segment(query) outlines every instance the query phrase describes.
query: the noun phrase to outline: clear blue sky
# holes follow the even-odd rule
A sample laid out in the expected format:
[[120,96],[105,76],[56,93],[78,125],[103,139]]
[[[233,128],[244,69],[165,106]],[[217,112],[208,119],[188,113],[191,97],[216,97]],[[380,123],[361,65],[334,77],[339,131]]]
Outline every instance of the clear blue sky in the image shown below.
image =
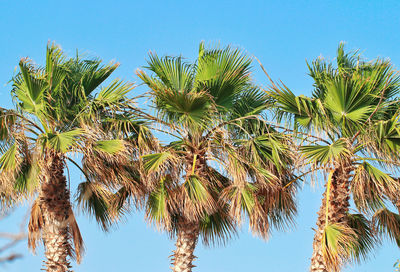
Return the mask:
[[[306,61],[319,56],[334,57],[336,48],[340,41],[346,41],[348,49],[361,49],[367,58],[390,57],[396,66],[400,67],[400,15],[400,1],[377,0],[341,1],[217,1],[86,1],[56,1],[0,0],[0,107],[11,107],[10,88],[7,84],[14,72],[20,58],[28,56],[42,65],[47,41],[54,41],[72,56],[77,49],[108,61],[115,60],[122,64],[114,75],[129,81],[139,81],[133,72],[144,63],[149,49],[159,54],[182,55],[190,59],[194,59],[200,41],[233,45],[243,48],[260,59],[273,78],[282,80],[297,93],[310,94],[311,81],[307,76]],[[205,248],[200,244],[195,253],[198,257],[194,271],[221,272],[254,271],[283,272],[307,271],[312,250],[313,229],[320,200],[321,188],[310,189],[306,184],[298,197],[300,214],[297,218],[297,227],[287,233],[275,233],[267,243],[252,236],[244,224],[239,238],[232,241],[224,248]],[[135,271],[153,272],[168,271],[169,263],[168,257],[174,248],[174,243],[145,223],[141,214],[133,214],[116,229],[107,234],[102,233],[94,221],[82,215],[77,218],[85,241],[87,252],[82,264],[73,268],[78,272]],[[400,255],[400,251],[391,243],[385,241],[368,262],[350,267],[345,270],[361,272],[393,271],[392,265]],[[43,253],[40,249],[37,256],[31,256],[23,242],[18,248],[26,257],[0,269],[9,272],[38,271],[42,265]],[[26,212],[26,208],[21,208],[9,220],[0,222],[0,231],[15,229],[21,216]],[[267,84],[266,78],[256,66],[254,76],[259,84]],[[72,170],[72,185],[77,184],[81,177],[77,171]],[[141,87],[135,91],[144,92]]]

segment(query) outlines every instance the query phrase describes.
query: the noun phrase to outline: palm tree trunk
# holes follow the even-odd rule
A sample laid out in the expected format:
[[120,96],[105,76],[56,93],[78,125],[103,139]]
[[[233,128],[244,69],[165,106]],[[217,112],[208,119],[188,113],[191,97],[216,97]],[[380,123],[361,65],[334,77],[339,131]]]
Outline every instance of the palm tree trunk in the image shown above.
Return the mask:
[[[349,184],[349,167],[344,167],[342,166],[335,169],[332,178],[329,196],[328,211],[328,223],[346,223],[347,219],[347,215],[349,208],[350,191]],[[327,268],[322,251],[321,243],[326,221],[326,203],[327,189],[326,189],[323,195],[322,204],[318,213],[317,226],[313,242],[313,255],[312,253],[310,272],[330,272]],[[324,185],[327,188],[327,184]]]
[[39,205],[42,212],[44,225],[42,231],[42,236],[45,248],[45,258],[46,256],[45,267],[47,272],[65,272],[70,271],[70,264],[68,258],[72,253],[72,248],[70,243],[70,239],[68,223],[69,213],[71,207],[70,200],[70,194],[67,185],[67,181],[64,175],[64,161],[61,156],[50,151],[42,171],[43,171],[41,185],[41,189],[39,195]]
[[176,245],[176,249],[172,257],[172,272],[191,272],[193,267],[196,267],[192,263],[195,258],[194,253],[195,248],[198,240],[199,232],[199,228],[198,224],[197,224],[180,219],[178,223],[178,229]]

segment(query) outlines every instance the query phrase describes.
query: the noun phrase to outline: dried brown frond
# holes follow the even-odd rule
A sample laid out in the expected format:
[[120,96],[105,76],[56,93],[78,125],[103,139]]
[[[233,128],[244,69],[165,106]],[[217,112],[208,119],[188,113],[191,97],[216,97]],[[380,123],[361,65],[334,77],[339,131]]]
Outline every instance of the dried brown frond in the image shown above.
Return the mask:
[[372,222],[377,233],[381,235],[387,235],[388,238],[395,242],[399,247],[400,245],[400,215],[397,214],[392,212],[386,208],[382,208],[375,213],[372,218]]
[[32,251],[35,255],[36,248],[41,238],[41,232],[43,228],[44,225],[43,216],[42,212],[40,208],[38,199],[36,199],[33,204],[31,209],[30,218],[28,225],[28,246]]
[[103,132],[99,131],[94,131],[93,129],[86,127],[85,134],[86,134],[84,146],[80,148],[84,156],[82,165],[85,172],[92,181],[100,182],[112,188],[117,188],[122,185],[129,185],[130,181],[130,174],[128,170],[130,166],[132,154],[130,153],[132,150],[130,143],[120,140],[124,144],[123,149],[113,153],[106,152],[97,147],[97,142],[102,141],[113,140],[112,135],[107,135]]
[[363,165],[359,165],[359,166],[355,168],[353,178],[350,184],[355,203],[358,209],[364,212],[368,212],[372,208],[373,210],[377,208],[381,207],[383,201],[384,195],[384,184],[381,182],[376,180],[368,173]]
[[137,132],[138,136],[135,145],[139,154],[147,154],[150,152],[158,152],[156,151],[160,149],[160,144],[158,139],[153,135],[148,127],[144,126],[140,126],[138,133]]
[[250,228],[253,234],[258,236],[266,241],[269,237],[270,231],[270,224],[268,216],[269,212],[269,209],[264,206],[259,203],[259,201],[256,201],[252,211],[249,215],[249,220]]
[[78,264],[81,262],[82,257],[84,253],[84,249],[83,240],[80,232],[79,227],[76,221],[72,208],[70,208],[68,220],[69,229],[74,243],[74,248],[73,255],[72,255],[76,260]]
[[241,224],[243,219],[242,208],[242,197],[240,187],[234,184],[227,186],[226,188],[221,191],[219,198],[219,203],[218,203],[220,206],[227,205],[229,206],[229,214],[239,225]]

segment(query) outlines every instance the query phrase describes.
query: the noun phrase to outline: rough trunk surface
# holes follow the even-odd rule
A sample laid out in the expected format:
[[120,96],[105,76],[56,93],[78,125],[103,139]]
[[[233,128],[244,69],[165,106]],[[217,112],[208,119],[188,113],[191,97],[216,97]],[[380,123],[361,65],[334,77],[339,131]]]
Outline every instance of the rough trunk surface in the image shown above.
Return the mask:
[[195,248],[198,240],[199,233],[199,229],[198,225],[190,222],[185,222],[183,221],[178,223],[178,229],[176,245],[176,249],[172,257],[172,266],[173,264],[172,271],[175,272],[191,272],[193,267],[196,267],[192,263],[195,258],[194,253]]
[[[350,193],[349,184],[349,167],[340,166],[336,168],[332,176],[328,207],[328,223],[346,223],[349,206]],[[311,265],[310,272],[332,272],[327,269],[324,259],[321,246],[322,238],[326,221],[326,197],[327,193],[326,189],[322,199],[322,204],[318,212],[317,227],[313,242],[313,252],[311,260]]]
[[72,253],[68,225],[68,221],[70,206],[70,195],[67,186],[67,181],[64,175],[64,160],[59,155],[51,153],[48,157],[42,170],[41,190],[39,196],[39,203],[43,216],[44,225],[42,231],[42,236],[44,244],[46,261],[45,262],[45,268],[47,272],[65,272],[70,271],[70,264],[68,258]]

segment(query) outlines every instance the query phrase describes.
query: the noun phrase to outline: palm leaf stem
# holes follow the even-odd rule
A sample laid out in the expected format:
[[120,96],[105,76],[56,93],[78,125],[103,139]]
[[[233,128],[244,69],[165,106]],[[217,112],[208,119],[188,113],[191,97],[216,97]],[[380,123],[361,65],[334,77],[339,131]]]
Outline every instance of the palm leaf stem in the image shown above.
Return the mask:
[[90,182],[90,179],[86,173],[79,164],[69,157],[66,157],[68,161],[69,161],[75,165],[84,175],[88,182],[89,180]]
[[194,175],[195,173],[195,163],[196,165],[197,154],[194,154],[193,160],[192,171],[191,175]]
[[357,155],[356,154],[357,159],[364,161],[376,161],[385,163],[389,164],[393,164],[397,166],[400,166],[400,162],[398,162],[382,159],[375,158],[361,157]]
[[288,187],[293,183],[300,179],[308,174],[315,172],[316,170],[325,169],[325,167],[319,167],[314,169],[313,169],[306,172],[298,176],[294,179],[293,179],[286,184],[283,188],[284,189]]
[[[24,116],[15,112],[12,114],[5,114],[1,116],[16,116],[24,120],[37,129],[42,133],[44,133],[44,131],[36,124]],[[7,110],[5,109],[1,107],[0,106],[0,110]]]

